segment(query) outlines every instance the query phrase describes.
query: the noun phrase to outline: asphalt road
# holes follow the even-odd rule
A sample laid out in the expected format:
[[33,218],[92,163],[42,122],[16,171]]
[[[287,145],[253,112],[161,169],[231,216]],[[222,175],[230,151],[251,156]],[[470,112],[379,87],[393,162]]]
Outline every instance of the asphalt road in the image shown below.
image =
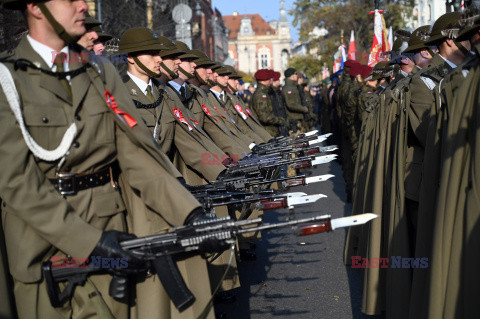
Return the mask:
[[[262,233],[263,240],[257,243],[257,260],[239,263],[241,286],[238,290],[237,301],[233,304],[216,306],[217,319],[222,312],[222,318],[234,319],[303,318],[342,318],[379,318],[364,315],[360,312],[361,304],[361,272],[357,269],[351,269],[343,265],[343,253],[346,234],[345,228],[332,232],[303,237],[294,236],[290,227]],[[291,191],[313,194],[326,194],[328,198],[321,199],[314,204],[295,209],[295,218],[302,218],[326,213],[331,214],[333,218],[347,216],[351,214],[351,205],[347,203],[341,167],[336,161],[311,170],[313,176],[324,174],[334,174],[334,178],[328,181],[302,187],[291,188]],[[284,221],[289,211],[283,210],[265,212],[264,218],[266,222]]]

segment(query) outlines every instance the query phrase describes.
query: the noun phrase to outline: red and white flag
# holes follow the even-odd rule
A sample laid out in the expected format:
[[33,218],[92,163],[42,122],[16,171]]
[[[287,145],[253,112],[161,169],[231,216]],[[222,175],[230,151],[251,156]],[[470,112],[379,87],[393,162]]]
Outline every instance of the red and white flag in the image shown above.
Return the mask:
[[387,33],[385,27],[385,22],[383,16],[381,12],[384,12],[377,9],[374,12],[374,36],[370,54],[368,64],[368,66],[372,67],[382,60],[383,53],[389,50],[387,37]]
[[351,34],[351,36],[349,45],[348,54],[348,58],[351,60],[356,60],[356,48],[355,41],[354,32],[352,29]]
[[392,27],[390,27],[388,33],[388,42],[389,46],[388,50],[391,50],[393,46],[393,32]]

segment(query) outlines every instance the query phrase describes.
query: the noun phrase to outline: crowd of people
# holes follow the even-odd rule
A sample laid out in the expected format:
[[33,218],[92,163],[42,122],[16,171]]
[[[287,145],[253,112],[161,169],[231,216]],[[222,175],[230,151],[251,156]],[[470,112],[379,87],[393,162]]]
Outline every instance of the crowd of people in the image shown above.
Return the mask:
[[413,31],[399,30],[388,58],[371,68],[352,60],[346,62],[342,74],[334,74],[333,83],[323,91],[325,106],[321,111],[320,123],[323,131],[333,131],[341,150],[341,158],[348,197],[352,204],[352,214],[371,212],[382,216],[369,225],[349,230],[345,251],[345,263],[355,268],[363,268],[363,291],[362,312],[369,315],[386,314],[386,318],[477,318],[478,287],[480,280],[478,271],[480,240],[478,230],[480,225],[479,156],[479,78],[480,11],[472,6],[463,13],[453,12],[442,15],[431,25],[421,26]]

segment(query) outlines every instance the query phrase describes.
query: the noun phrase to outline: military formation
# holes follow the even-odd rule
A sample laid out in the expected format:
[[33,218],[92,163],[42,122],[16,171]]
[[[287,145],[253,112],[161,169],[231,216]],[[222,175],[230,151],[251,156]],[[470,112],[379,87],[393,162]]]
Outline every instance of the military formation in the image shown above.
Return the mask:
[[480,223],[479,180],[480,147],[479,97],[480,11],[473,6],[462,12],[445,13],[431,25],[422,26],[412,31],[399,30],[389,56],[371,68],[352,60],[347,61],[341,75],[336,74],[322,93],[326,103],[322,109],[320,122],[323,130],[334,132],[341,149],[341,155],[348,198],[352,203],[352,213],[370,212],[381,216],[370,224],[349,230],[345,251],[345,263],[355,268],[363,268],[363,289],[362,312],[369,315],[385,314],[386,318],[470,318],[477,317],[480,258],[477,253],[480,247],[479,227]]
[[[286,188],[325,181],[332,176],[305,177],[307,168],[334,160],[336,147],[319,147],[329,136],[319,136],[313,98],[303,75],[293,69],[285,70],[286,86],[280,88],[280,72],[264,69],[255,73],[257,85],[253,94],[245,94],[241,77],[234,68],[212,60],[202,51],[189,48],[185,43],[162,37],[145,27],[129,28],[119,38],[117,52],[107,52],[104,44],[113,37],[104,32],[99,21],[88,15],[85,1],[4,0],[3,8],[23,11],[28,31],[16,48],[0,55],[1,166],[6,169],[0,176],[0,190],[2,221],[1,246],[2,256],[0,285],[2,315],[25,318],[214,318],[212,304],[235,302],[234,289],[240,286],[236,263],[255,259],[255,241],[261,240],[260,230],[242,231],[243,226],[261,224],[263,211],[313,202],[326,196],[286,192]],[[331,231],[330,216],[317,217],[313,233]],[[267,227],[284,227],[298,224],[301,220]]]

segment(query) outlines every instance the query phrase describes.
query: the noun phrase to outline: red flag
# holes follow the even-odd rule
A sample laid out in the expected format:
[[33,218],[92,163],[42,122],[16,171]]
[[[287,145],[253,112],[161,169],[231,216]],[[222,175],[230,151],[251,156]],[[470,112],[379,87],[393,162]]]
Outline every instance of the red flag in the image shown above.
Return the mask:
[[351,36],[349,45],[348,54],[348,58],[351,60],[356,60],[356,53],[355,55],[356,50],[355,39],[354,35],[354,31],[352,29],[351,34]]
[[374,12],[374,37],[369,58],[368,65],[372,67],[382,60],[383,53],[389,50],[388,45],[387,34],[386,32],[384,19],[380,11],[376,9]]

